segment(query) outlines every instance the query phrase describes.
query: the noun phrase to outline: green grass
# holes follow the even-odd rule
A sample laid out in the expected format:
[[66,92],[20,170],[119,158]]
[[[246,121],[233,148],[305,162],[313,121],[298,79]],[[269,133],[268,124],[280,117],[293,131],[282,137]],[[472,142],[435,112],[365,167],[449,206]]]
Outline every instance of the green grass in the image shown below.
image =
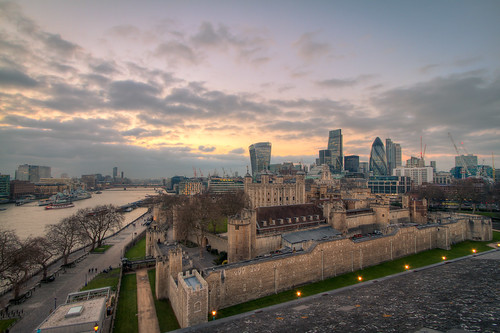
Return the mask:
[[500,213],[498,212],[490,212],[476,211],[475,215],[480,215],[489,217],[493,217],[500,218]]
[[108,249],[112,247],[112,245],[103,245],[99,247],[98,247],[91,251],[93,253],[103,253],[107,251]]
[[137,287],[136,274],[127,274],[122,276],[122,281],[115,321],[115,326],[113,330],[114,333],[129,333],[138,332],[138,319],[137,315],[138,311],[137,306]]
[[0,320],[0,332],[4,332],[7,329],[14,323],[19,319],[15,318],[12,318],[14,319],[10,319]]
[[107,273],[100,273],[91,280],[86,286],[81,289],[81,291],[91,290],[92,289],[101,288],[109,286],[114,291],[116,290],[121,272],[120,268],[116,268]]
[[[217,311],[217,318],[222,318],[289,301],[297,299],[296,291],[300,290],[302,297],[308,296],[332,290],[359,283],[358,276],[361,276],[363,281],[371,280],[405,271],[405,265],[409,265],[411,269],[422,267],[437,263],[442,261],[444,255],[448,260],[466,256],[472,254],[472,250],[476,249],[477,253],[492,250],[486,244],[490,242],[465,241],[458,244],[452,245],[451,250],[434,249],[405,257],[360,270],[296,288],[283,292],[222,309]],[[212,320],[211,316],[209,316],[208,320]]]
[[129,259],[145,257],[146,253],[146,238],[144,237],[137,241],[136,244],[132,247],[125,253],[125,257]]
[[157,300],[155,292],[155,269],[148,271],[148,276],[154,300],[156,312],[161,332],[165,332],[174,330],[180,328],[180,327],[170,303],[169,300]]
[[500,232],[494,231],[493,232],[493,240],[491,241],[496,242],[500,242]]

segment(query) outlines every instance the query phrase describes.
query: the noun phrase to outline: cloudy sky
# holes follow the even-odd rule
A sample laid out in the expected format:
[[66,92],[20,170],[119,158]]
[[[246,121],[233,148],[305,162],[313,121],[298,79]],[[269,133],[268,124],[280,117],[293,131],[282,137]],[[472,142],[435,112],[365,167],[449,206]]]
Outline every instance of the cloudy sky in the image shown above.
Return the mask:
[[450,131],[459,146],[479,156],[479,161],[490,165],[494,153],[500,166],[500,2],[479,0],[365,1],[111,1],[23,0],[8,2],[0,1],[0,172],[13,175],[18,164],[51,165],[54,178],[64,172],[72,176],[94,173],[110,174],[115,165],[130,178],[191,176],[193,166],[206,174],[225,169],[243,173],[249,164],[248,145],[262,141],[272,141],[272,162],[290,161],[312,163],[321,149],[325,149],[329,130],[341,128],[344,136],[344,153],[360,155],[361,161],[368,161],[371,144],[376,136],[402,144],[404,159],[420,154],[420,136],[426,146],[425,159],[438,161],[438,169],[448,170],[453,166],[455,151],[447,135]]

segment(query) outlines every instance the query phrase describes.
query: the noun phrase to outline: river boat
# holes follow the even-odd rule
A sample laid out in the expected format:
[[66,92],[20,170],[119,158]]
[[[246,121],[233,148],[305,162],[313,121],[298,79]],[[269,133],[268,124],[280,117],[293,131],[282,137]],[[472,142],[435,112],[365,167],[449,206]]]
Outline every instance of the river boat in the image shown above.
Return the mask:
[[38,205],[41,206],[47,206],[47,205],[55,203],[55,199],[53,198],[49,198],[45,199],[42,199],[38,201]]
[[96,192],[94,193],[96,194],[102,194],[102,191],[98,191]]
[[50,204],[45,207],[46,210],[55,209],[61,209],[74,207],[74,204],[70,202],[71,203],[56,203]]

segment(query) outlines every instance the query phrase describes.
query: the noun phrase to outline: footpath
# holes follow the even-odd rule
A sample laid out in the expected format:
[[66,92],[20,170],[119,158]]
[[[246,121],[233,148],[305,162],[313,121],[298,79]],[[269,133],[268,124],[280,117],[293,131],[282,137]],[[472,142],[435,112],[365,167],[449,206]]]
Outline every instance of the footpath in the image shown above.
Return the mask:
[[[33,332],[40,323],[59,305],[65,302],[68,294],[77,291],[81,288],[97,274],[110,267],[118,267],[121,263],[121,257],[123,257],[125,246],[131,242],[142,232],[147,228],[140,223],[149,216],[147,214],[139,217],[114,235],[105,240],[105,244],[114,245],[102,254],[85,252],[85,249],[81,249],[73,253],[70,257],[70,262],[75,260],[75,266],[70,268],[60,269],[61,262],[59,261],[51,265],[51,273],[56,272],[54,281],[47,283],[38,283],[41,279],[41,275],[36,275],[27,282],[26,289],[21,292],[29,292],[30,296],[23,304],[9,306],[8,311],[21,314],[21,318],[9,331],[14,333],[18,332],[22,333]],[[12,298],[12,293],[4,294],[0,299],[0,304],[7,304],[9,299]]]

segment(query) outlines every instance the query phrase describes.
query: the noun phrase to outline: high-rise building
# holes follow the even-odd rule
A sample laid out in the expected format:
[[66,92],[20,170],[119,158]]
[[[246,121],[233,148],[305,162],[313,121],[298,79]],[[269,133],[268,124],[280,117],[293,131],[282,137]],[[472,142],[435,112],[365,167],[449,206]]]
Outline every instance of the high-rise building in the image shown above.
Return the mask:
[[32,183],[39,182],[41,178],[51,178],[51,167],[45,166],[31,165],[26,164],[22,165],[19,165],[17,171],[16,169],[15,178],[17,180],[28,181]]
[[383,142],[378,136],[374,141],[372,145],[370,156],[370,171],[373,172],[373,176],[386,176],[388,171],[387,166],[387,162],[386,155]]
[[392,170],[397,167],[401,166],[402,163],[401,148],[400,144],[394,142],[389,138],[387,138],[386,141],[386,147],[385,145],[386,153],[387,167],[388,171],[388,175],[392,175]]
[[436,161],[430,161],[430,165],[433,169],[433,172],[436,173],[437,171],[437,166]]
[[402,166],[402,154],[401,145],[397,143],[394,144],[395,148],[395,167],[398,167]]
[[5,203],[9,201],[10,191],[10,175],[1,175],[0,173],[0,203]]
[[359,165],[359,170],[358,172],[365,174],[365,178],[369,173],[369,163],[367,162],[360,162]]
[[252,170],[252,174],[254,178],[258,175],[257,174],[269,168],[271,157],[271,142],[259,142],[249,146],[249,150]]
[[113,167],[113,177],[115,180],[118,176],[118,169],[117,167]]
[[469,155],[465,155],[455,156],[455,167],[461,167],[466,177],[471,176],[475,176],[477,175],[478,163],[478,159],[476,155],[468,154]]
[[390,138],[386,138],[386,143],[385,147],[386,151],[387,169],[388,175],[391,175],[396,163],[396,156],[395,145]]
[[343,137],[340,128],[335,130],[331,130],[329,133],[328,145],[327,149],[331,151],[333,162],[331,166],[332,171],[340,173],[343,168]]
[[345,156],[344,159],[344,169],[345,171],[354,172],[359,172],[359,156],[355,155],[351,155],[349,156]]

